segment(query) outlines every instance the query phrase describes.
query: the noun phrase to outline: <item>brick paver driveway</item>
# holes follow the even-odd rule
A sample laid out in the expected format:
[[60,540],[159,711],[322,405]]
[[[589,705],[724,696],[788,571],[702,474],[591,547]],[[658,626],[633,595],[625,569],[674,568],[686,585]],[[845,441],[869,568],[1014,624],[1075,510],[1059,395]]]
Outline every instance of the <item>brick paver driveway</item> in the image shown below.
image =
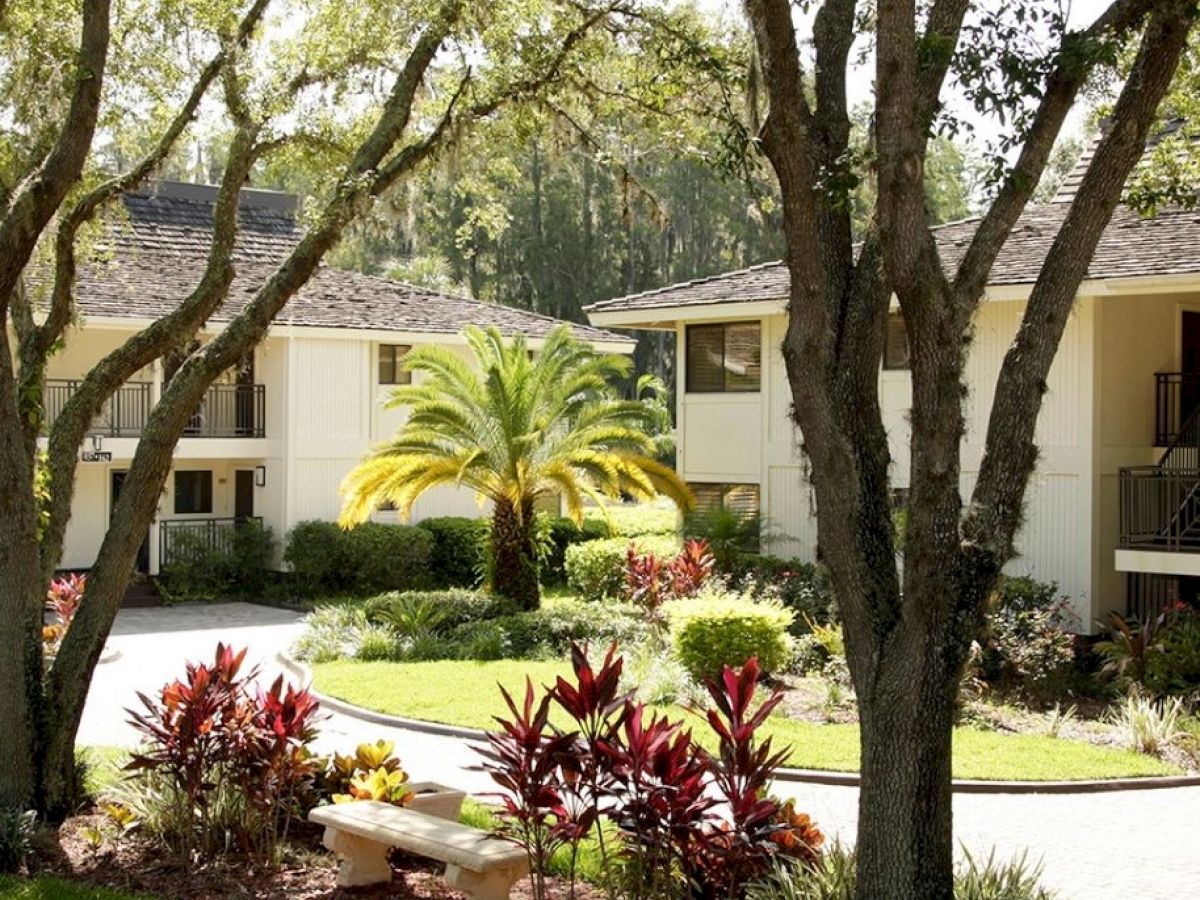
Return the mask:
[[[1200,788],[1069,795],[955,795],[956,840],[978,858],[995,850],[998,860],[1024,853],[1043,863],[1045,884],[1058,889],[1063,900],[1200,900]],[[299,631],[298,616],[289,612],[247,604],[235,603],[121,611],[108,646],[118,657],[98,667],[81,727],[80,744],[130,746],[136,737],[126,724],[123,709],[136,704],[135,690],[150,692],[181,672],[185,659],[209,658],[218,640],[251,648],[247,658],[263,667],[265,677],[276,677],[275,654],[289,646]],[[336,714],[322,724],[321,747],[344,750],[359,741],[389,737],[415,779],[441,781],[480,793],[493,787],[484,775],[465,769],[478,760],[463,740],[383,727]],[[795,796],[828,833],[852,841],[857,815],[857,789],[837,786],[780,784],[780,793]]]

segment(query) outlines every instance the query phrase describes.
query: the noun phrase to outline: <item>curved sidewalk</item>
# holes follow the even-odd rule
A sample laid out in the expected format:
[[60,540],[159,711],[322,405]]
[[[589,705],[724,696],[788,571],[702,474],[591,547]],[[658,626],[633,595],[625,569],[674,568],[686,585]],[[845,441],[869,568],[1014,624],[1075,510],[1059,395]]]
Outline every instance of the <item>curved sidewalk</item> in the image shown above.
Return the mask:
[[[955,794],[955,839],[979,859],[994,850],[999,860],[1027,853],[1031,860],[1042,860],[1046,885],[1057,889],[1064,900],[1175,900],[1200,894],[1200,786],[1094,794]],[[121,611],[108,646],[117,658],[98,667],[81,727],[80,744],[129,746],[137,740],[122,711],[137,704],[135,691],[151,692],[181,673],[186,659],[209,659],[218,640],[249,648],[248,659],[262,667],[264,678],[273,678],[280,672],[274,656],[288,647],[300,630],[296,613],[248,604],[232,603]],[[467,768],[477,762],[467,740],[375,724],[335,712],[321,725],[320,749],[345,751],[360,741],[393,740],[407,770],[417,779],[442,781],[480,794],[493,789],[488,777]],[[830,836],[852,842],[857,816],[857,788],[851,786],[780,783],[780,793],[796,798]]]

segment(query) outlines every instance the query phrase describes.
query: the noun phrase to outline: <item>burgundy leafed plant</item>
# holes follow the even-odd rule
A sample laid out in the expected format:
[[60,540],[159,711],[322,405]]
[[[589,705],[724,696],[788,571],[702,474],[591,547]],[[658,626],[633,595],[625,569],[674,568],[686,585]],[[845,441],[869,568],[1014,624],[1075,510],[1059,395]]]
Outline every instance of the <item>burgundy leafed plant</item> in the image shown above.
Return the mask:
[[680,553],[672,560],[669,568],[670,588],[671,595],[675,598],[694,597],[711,577],[715,566],[715,559],[707,539],[690,539],[684,545]]
[[770,737],[759,742],[755,734],[783,699],[778,690],[756,708],[752,708],[761,672],[756,658],[751,658],[739,672],[726,665],[719,681],[707,680],[706,687],[714,705],[705,715],[717,737],[719,749],[715,756],[702,751],[727,817],[720,828],[704,837],[697,852],[688,856],[693,882],[702,888],[699,893],[706,897],[735,896],[745,884],[765,872],[777,850],[773,835],[780,829],[778,804],[766,794],[772,778],[787,756],[786,751],[772,752]]
[[576,733],[554,733],[549,726],[551,695],[548,691],[537,703],[532,681],[527,678],[524,699],[520,709],[503,685],[500,690],[511,714],[511,719],[495,717],[501,731],[487,733],[488,746],[476,749],[486,759],[482,767],[503,790],[500,794],[502,827],[500,833],[524,848],[529,856],[531,885],[536,900],[545,898],[545,873],[551,856],[577,829],[564,829],[558,824],[569,813],[560,790],[561,779],[559,767],[570,755],[576,740]]
[[[309,690],[298,690],[279,677],[269,689],[250,691],[258,670],[242,671],[247,650],[236,651],[219,642],[212,664],[187,663],[184,678],[166,684],[155,699],[139,693],[144,711],[130,711],[131,723],[146,739],[127,767],[132,772],[149,772],[164,777],[183,813],[176,838],[185,859],[195,850],[216,852],[231,838],[238,847],[270,858],[281,829],[285,832],[290,819],[303,813],[296,802],[314,780],[316,764],[307,748],[316,735],[314,723],[319,704]],[[212,801],[220,789],[232,786],[241,792],[254,815],[245,816],[227,837],[211,818]]]
[[669,598],[670,580],[661,560],[653,553],[640,554],[632,541],[626,550],[625,589],[626,599],[630,602],[642,607],[647,611],[649,619],[653,622],[659,620],[661,606]]

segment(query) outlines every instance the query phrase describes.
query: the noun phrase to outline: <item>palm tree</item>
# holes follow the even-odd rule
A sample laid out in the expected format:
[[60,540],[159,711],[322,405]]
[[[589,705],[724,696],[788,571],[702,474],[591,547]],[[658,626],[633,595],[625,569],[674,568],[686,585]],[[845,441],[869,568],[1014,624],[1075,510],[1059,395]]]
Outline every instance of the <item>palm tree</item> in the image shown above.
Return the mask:
[[654,458],[663,447],[670,418],[660,382],[643,377],[635,400],[621,399],[611,380],[627,374],[632,366],[626,357],[600,353],[574,336],[568,326],[555,327],[535,354],[521,336],[507,342],[495,327],[484,330],[471,326],[463,334],[474,356],[474,365],[448,348],[422,345],[406,354],[404,366],[425,376],[394,391],[388,406],[409,408],[409,418],[393,439],[377,448],[343,481],[344,504],[340,521],[345,528],[365,520],[382,502],[390,502],[404,518],[422,493],[438,485],[455,484],[470,488],[492,504],[491,555],[492,590],[535,609],[540,601],[534,528],[535,503],[539,498],[559,495],[573,521],[581,521],[585,498],[600,503],[623,494],[644,500],[665,493],[686,511],[691,505],[690,491],[671,468]]

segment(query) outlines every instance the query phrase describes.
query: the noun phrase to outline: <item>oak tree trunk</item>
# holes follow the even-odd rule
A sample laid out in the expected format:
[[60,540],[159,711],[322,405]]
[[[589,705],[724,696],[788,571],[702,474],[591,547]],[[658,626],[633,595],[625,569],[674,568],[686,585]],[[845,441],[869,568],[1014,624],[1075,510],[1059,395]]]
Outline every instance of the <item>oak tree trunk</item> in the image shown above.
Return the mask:
[[519,509],[507,499],[495,502],[492,520],[491,550],[492,558],[492,591],[517,602],[525,610],[537,609],[540,604],[537,555],[534,533],[535,521],[532,501],[525,501]]

